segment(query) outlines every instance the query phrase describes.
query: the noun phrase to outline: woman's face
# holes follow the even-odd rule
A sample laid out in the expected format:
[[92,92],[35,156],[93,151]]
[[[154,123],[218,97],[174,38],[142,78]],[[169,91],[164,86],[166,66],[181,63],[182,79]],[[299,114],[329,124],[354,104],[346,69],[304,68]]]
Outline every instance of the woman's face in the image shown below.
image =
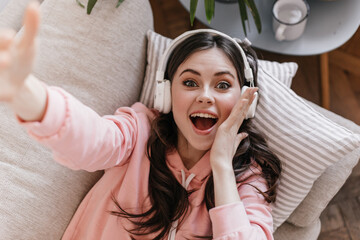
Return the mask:
[[236,70],[233,64],[223,51],[217,48],[213,48],[206,50],[198,51],[189,56],[178,68],[174,75],[172,82],[172,108],[174,119],[179,131],[178,144],[186,144],[193,149],[205,151],[210,149],[214,140],[216,132],[219,126],[229,115],[237,100],[240,98],[241,92],[240,86]]

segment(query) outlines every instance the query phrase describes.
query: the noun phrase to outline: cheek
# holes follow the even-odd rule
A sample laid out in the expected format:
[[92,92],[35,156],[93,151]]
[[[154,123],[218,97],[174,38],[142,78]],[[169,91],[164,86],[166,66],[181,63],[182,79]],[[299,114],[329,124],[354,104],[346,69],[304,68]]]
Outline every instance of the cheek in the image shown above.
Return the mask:
[[221,98],[221,106],[220,108],[222,116],[222,121],[224,121],[230,114],[233,108],[240,97],[240,93],[238,94],[232,94],[225,97]]
[[187,112],[191,103],[191,97],[188,92],[179,90],[175,86],[172,90],[172,97],[171,95],[172,101],[172,108],[174,119],[178,126],[185,119],[183,118],[187,118]]
[[173,89],[172,87],[171,98],[172,104],[172,108],[173,112],[181,111],[184,107],[183,101],[179,100],[181,99],[186,100],[186,94],[182,91],[177,90],[177,89],[175,86]]

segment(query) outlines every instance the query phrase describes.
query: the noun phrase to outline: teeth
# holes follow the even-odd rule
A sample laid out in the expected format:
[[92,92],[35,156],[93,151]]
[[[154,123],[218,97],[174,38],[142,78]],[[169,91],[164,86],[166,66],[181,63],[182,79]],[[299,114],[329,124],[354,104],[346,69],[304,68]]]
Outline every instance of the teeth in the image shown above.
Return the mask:
[[192,116],[190,117],[194,117],[209,118],[215,119],[217,118],[213,115],[205,113],[195,113],[190,115]]

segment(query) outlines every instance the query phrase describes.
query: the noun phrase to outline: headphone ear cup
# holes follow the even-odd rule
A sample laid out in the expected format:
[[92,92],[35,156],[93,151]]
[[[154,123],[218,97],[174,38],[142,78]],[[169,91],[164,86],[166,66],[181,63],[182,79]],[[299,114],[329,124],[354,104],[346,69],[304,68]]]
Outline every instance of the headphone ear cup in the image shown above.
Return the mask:
[[[254,118],[255,116],[257,103],[258,101],[258,92],[254,93],[255,97],[252,103],[249,108],[247,113],[245,119]],[[244,93],[248,87],[249,86],[243,86],[241,90],[241,95],[244,94]]]
[[165,83],[164,92],[163,113],[167,114],[168,113],[170,112],[172,107],[171,96],[171,84],[169,80],[166,80]]
[[171,108],[171,85],[169,80],[165,80],[163,81],[157,82],[156,87],[154,102],[154,108],[161,112],[166,113],[170,112]]
[[154,108],[161,112],[163,111],[164,94],[164,90],[165,84],[163,81],[159,82],[157,80],[156,85],[154,100]]

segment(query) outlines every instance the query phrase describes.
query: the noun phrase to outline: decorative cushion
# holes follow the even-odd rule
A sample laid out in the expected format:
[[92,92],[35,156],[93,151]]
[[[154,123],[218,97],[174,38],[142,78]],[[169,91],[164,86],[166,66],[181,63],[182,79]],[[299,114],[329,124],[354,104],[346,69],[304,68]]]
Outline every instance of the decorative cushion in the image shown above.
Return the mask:
[[256,125],[267,137],[269,146],[282,161],[284,170],[279,187],[277,200],[273,206],[274,226],[276,228],[291,214],[309,192],[315,180],[322,174],[324,170],[338,161],[347,158],[348,155],[356,152],[359,159],[360,136],[337,124],[326,118],[308,105],[290,89],[280,82],[268,75],[259,73],[259,89],[261,97],[257,110],[256,116],[254,120]]
[[[146,31],[153,26],[150,2],[143,0],[124,1],[119,8],[115,8],[117,1],[98,1],[90,15],[73,0],[68,1],[46,0],[41,4],[41,28],[39,33],[37,58],[34,69],[34,75],[49,85],[56,85],[64,88],[102,115],[111,114],[120,106],[130,105],[138,100],[144,76],[146,49]],[[101,175],[101,172],[93,173],[69,170],[54,162],[49,151],[28,137],[24,130],[16,122],[14,115],[5,105],[1,104],[0,109],[1,122],[0,127],[0,194],[0,238],[5,240],[18,239],[60,239],[78,205],[85,195]],[[18,10],[15,6],[23,7],[22,0],[11,0],[12,8],[5,8],[1,16],[12,16],[12,10]],[[7,20],[0,18],[0,24]]]
[[[282,162],[283,166],[283,172],[278,190],[277,200],[273,205],[274,229],[281,225],[297,207],[307,195],[311,189],[315,180],[330,166],[354,153],[359,158],[360,135],[355,134],[349,130],[336,124],[316,111],[306,103],[290,89],[291,79],[295,73],[298,66],[291,63],[281,64],[273,62],[259,61],[258,83],[260,98],[255,117],[253,120],[255,124],[267,138],[269,146]],[[152,32],[148,31],[148,51],[146,73],[140,101],[152,108],[153,100],[153,92],[155,88],[155,72],[157,68],[157,63],[162,53],[171,40]]]
[[[331,199],[335,196],[351,173],[355,165],[359,162],[360,148],[350,153],[339,161],[328,167],[324,173],[315,181],[311,190],[301,203],[290,216],[287,221],[297,226],[306,227],[314,224],[320,216],[322,212],[326,207]],[[350,121],[311,102],[304,100],[308,104],[323,115],[335,122],[360,135],[360,126]]]
[[293,62],[286,62],[280,63],[275,61],[259,60],[258,59],[258,64],[261,69],[266,73],[274,77],[284,84],[285,85],[290,88],[292,83],[293,78],[295,75],[297,71],[298,67],[297,63]]

